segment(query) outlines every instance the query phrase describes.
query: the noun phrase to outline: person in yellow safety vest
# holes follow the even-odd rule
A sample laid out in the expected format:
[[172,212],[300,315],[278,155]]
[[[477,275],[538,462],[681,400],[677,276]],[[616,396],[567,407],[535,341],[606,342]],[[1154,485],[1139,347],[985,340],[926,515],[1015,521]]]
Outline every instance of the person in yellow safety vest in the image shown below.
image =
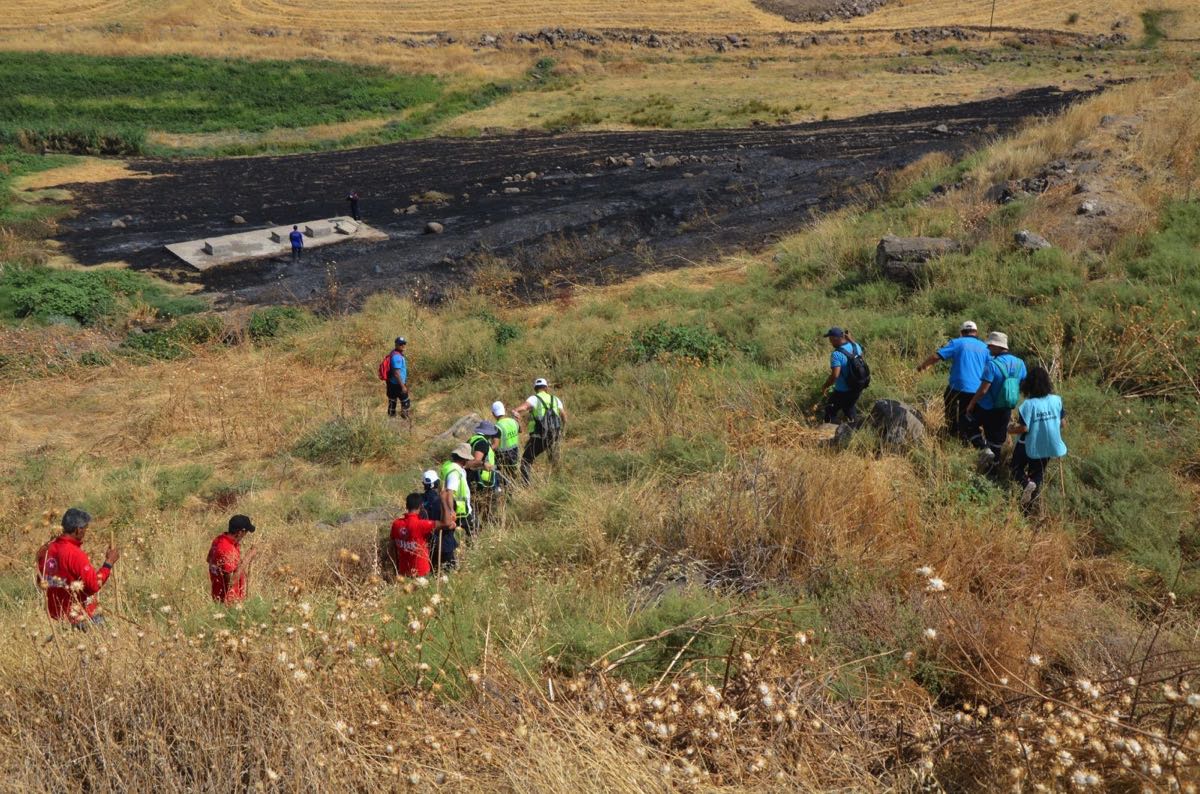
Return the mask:
[[526,413],[530,413],[533,420],[529,429],[529,439],[522,454],[520,470],[523,481],[527,484],[534,459],[544,452],[548,453],[552,462],[557,462],[557,447],[562,435],[568,417],[562,400],[549,392],[547,379],[537,378],[534,382],[534,393],[522,404],[514,409],[514,415],[519,421]]
[[466,466],[473,497],[473,507],[476,518],[476,526],[481,527],[489,520],[494,496],[499,486],[496,470],[496,458],[495,447],[498,441],[498,431],[493,422],[482,421],[476,428],[474,433],[468,440],[473,456]]
[[443,463],[440,469],[440,478],[443,484],[442,497],[443,516],[453,517],[450,521],[450,527],[464,530],[469,537],[475,530],[474,514],[472,508],[467,472],[464,467],[473,457],[470,445],[463,443],[454,448],[450,454],[450,459]]
[[519,443],[520,425],[518,421],[512,417],[506,415],[506,410],[503,402],[497,401],[492,404],[492,413],[495,418],[495,424],[499,434],[499,443],[497,449],[497,458],[500,470],[501,480],[501,486],[515,482],[519,463]]

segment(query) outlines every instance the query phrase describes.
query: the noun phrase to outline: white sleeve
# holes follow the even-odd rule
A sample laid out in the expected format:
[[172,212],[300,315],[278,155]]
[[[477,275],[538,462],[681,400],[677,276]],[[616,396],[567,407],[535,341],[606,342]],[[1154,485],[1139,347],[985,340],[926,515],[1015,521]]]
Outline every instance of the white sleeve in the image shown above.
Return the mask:
[[525,402],[531,408],[537,408],[539,401],[535,394],[529,397]]
[[445,480],[445,489],[455,493],[459,487],[460,474],[456,471],[452,471],[447,476]]

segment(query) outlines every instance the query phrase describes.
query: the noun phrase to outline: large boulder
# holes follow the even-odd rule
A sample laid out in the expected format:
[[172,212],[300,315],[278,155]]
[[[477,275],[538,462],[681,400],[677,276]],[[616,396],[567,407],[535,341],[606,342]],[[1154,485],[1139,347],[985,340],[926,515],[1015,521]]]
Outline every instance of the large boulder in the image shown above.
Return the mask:
[[931,259],[962,250],[962,245],[956,240],[945,238],[919,237],[903,238],[892,236],[885,236],[879,242],[876,252],[876,264],[888,279],[910,285],[918,283],[924,279],[928,263]]
[[854,423],[846,422],[838,426],[830,443],[835,446],[844,447],[848,445],[854,435],[864,428],[870,428],[877,436],[884,447],[895,449],[907,449],[922,441],[926,433],[924,420],[919,411],[897,400],[880,399],[875,401],[869,413],[865,417],[861,415]]
[[468,439],[482,420],[478,414],[472,413],[463,416],[455,422],[444,432],[435,437],[435,441],[447,443],[464,441]]
[[1019,248],[1026,251],[1034,251],[1051,248],[1052,244],[1042,236],[1025,228],[1015,233],[1014,237],[1015,241]]
[[926,431],[923,416],[915,409],[900,401],[888,399],[880,399],[875,401],[867,421],[879,433],[881,441],[887,446],[905,448],[915,445],[924,439]]

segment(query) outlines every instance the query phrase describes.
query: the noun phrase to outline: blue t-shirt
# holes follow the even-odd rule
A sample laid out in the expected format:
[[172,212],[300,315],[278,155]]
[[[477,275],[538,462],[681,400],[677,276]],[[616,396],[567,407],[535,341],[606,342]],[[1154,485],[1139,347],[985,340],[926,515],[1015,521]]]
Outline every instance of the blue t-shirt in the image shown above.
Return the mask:
[[391,356],[389,379],[392,383],[407,384],[407,363],[404,355],[398,352],[392,351]]
[[992,410],[994,406],[994,396],[998,394],[1006,377],[1015,376],[1020,383],[1026,379],[1027,371],[1023,361],[1009,353],[1004,353],[989,359],[981,376],[981,381],[990,384],[988,391],[978,400],[979,407],[985,410]]
[[973,394],[979,389],[981,377],[990,355],[987,345],[976,337],[968,336],[960,337],[951,340],[936,352],[942,360],[950,361],[949,387],[954,390]]
[[297,230],[293,230],[289,235],[292,248],[303,248],[303,234]]
[[856,352],[862,355],[862,346],[854,343],[848,342],[831,352],[830,369],[841,368],[833,389],[838,392],[847,392],[851,390],[848,382],[848,372],[849,354]]
[[1018,407],[1021,423],[1028,429],[1023,438],[1027,457],[1035,459],[1042,459],[1064,457],[1067,453],[1067,448],[1061,437],[1060,426],[1064,413],[1061,397],[1052,394],[1041,398],[1028,398]]

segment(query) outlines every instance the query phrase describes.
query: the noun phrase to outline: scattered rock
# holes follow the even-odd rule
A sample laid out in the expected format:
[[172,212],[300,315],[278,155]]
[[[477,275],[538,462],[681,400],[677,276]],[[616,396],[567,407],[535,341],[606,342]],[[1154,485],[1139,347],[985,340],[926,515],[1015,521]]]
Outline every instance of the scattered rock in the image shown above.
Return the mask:
[[1015,241],[1020,248],[1027,251],[1033,251],[1051,248],[1052,244],[1042,236],[1036,233],[1026,229],[1022,229],[1014,234]]
[[126,228],[126,224],[123,220],[119,219],[114,219],[111,223],[111,228]]
[[867,421],[879,434],[881,441],[887,446],[895,448],[908,448],[920,442],[925,436],[925,425],[923,417],[917,410],[900,401],[888,399],[880,399],[875,401]]
[[392,210],[393,214],[398,216],[404,214],[404,211],[397,207],[394,207]]
[[463,416],[452,424],[447,430],[435,437],[434,441],[443,442],[465,441],[471,435],[482,420],[478,414],[472,413]]
[[241,225],[246,223],[245,218],[240,215],[236,214],[231,217],[231,222],[236,225]]
[[411,215],[416,214],[419,210],[418,205],[412,204],[404,210],[404,214]]
[[521,191],[521,189],[517,187],[507,187],[503,189],[505,194],[519,194]]
[[523,176],[525,180],[529,181],[537,179],[539,175],[536,171],[530,171]]
[[944,124],[939,124],[934,127],[932,131],[942,134],[949,134],[950,130],[948,126]]
[[444,231],[444,227],[441,223],[430,221],[425,226],[424,230],[426,234],[442,234]]
[[662,168],[678,167],[681,162],[679,158],[673,155],[667,155],[667,156],[658,161],[658,166]]
[[950,253],[962,250],[961,244],[953,239],[924,237],[902,238],[886,236],[879,241],[876,252],[876,263],[889,280],[911,285],[921,281],[925,273],[927,264],[932,259]]
[[1099,204],[1093,200],[1084,200],[1079,206],[1076,212],[1079,215],[1097,215],[1100,211]]

